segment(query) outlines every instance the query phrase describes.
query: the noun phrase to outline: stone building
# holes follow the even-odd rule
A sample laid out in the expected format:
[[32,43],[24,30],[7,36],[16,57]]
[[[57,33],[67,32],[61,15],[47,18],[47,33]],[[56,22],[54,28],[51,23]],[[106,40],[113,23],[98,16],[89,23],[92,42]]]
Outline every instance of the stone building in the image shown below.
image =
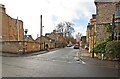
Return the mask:
[[21,20],[15,19],[11,17],[6,13],[6,9],[4,5],[0,4],[0,25],[1,23],[0,28],[1,28],[0,33],[0,44],[2,45],[0,45],[2,49],[0,49],[0,51],[5,52],[20,52],[18,51],[23,49],[23,43],[20,43],[21,40],[22,42],[24,38],[24,34],[23,23]]
[[[65,45],[67,44],[66,38],[64,37],[63,36],[61,33],[57,33],[56,30],[53,30],[53,32],[48,34],[46,34],[46,36],[52,39],[57,43],[55,44],[59,44],[60,45],[60,44]],[[60,47],[61,47],[61,46],[57,46]]]
[[85,47],[86,43],[86,36],[82,36],[80,41],[80,45],[81,47]]
[[24,49],[25,53],[33,52],[40,51],[40,45],[37,41],[36,43],[35,41],[32,37],[31,35],[27,35],[27,38],[25,35],[24,38],[26,37],[26,39],[23,43],[23,47],[26,49]]
[[114,28],[114,40],[120,40],[120,2],[118,3],[116,3],[116,10],[114,20],[114,24],[113,22]]
[[0,18],[1,22],[0,20],[1,23],[0,24],[2,24],[0,27],[1,29],[2,27],[2,31],[0,33],[0,38],[2,35],[2,41],[22,41],[24,36],[23,23],[21,20],[15,19],[11,17],[7,14],[6,15],[6,10],[4,5],[0,4]]
[[87,35],[86,39],[87,37],[87,42],[89,47],[89,51],[91,54],[93,47],[94,49],[94,45],[96,41],[96,14],[93,14],[91,20],[90,18],[90,23],[88,24],[86,34],[87,34],[86,37]]
[[40,37],[35,40],[33,39],[31,35],[27,35],[27,29],[25,29],[25,36],[24,34],[23,21],[21,20],[15,19],[9,16],[6,12],[5,6],[1,4],[0,5],[0,52],[3,51],[1,52],[14,53],[18,53],[16,54],[23,53],[27,53],[31,52],[40,51],[45,49],[45,44],[47,43],[51,46],[49,46],[51,49],[56,47],[60,47],[64,44],[66,43],[65,38],[63,38],[63,36],[61,34],[57,33],[54,31],[51,33],[50,34],[48,37],[44,36],[42,36],[42,40],[40,42],[41,37]]
[[110,33],[106,32],[105,32],[104,28],[106,23],[107,24],[112,22],[113,14],[115,14],[115,2],[119,2],[120,0],[95,0],[96,10],[96,33],[97,31],[96,36],[97,36],[96,39],[98,41],[104,38],[105,37],[110,36]]
[[45,45],[48,44],[48,46],[50,49],[55,48],[55,43],[52,41],[54,40],[50,38],[45,36],[43,36],[41,37],[43,38],[39,37],[35,40],[38,44],[39,43],[40,46],[42,46],[38,48],[41,50],[45,50]]

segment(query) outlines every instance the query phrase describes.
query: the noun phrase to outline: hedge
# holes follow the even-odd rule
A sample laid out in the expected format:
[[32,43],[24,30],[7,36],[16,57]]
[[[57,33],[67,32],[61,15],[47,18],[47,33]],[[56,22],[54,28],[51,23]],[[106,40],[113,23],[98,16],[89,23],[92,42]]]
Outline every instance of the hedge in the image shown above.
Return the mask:
[[111,42],[107,42],[105,49],[107,56],[111,57],[112,58],[120,58],[120,41],[109,41]]
[[96,44],[94,48],[94,51],[96,54],[101,53],[105,53],[105,49],[107,42],[101,42],[97,44]]
[[105,49],[107,42],[111,41],[112,39],[110,35],[109,37],[107,37],[99,41],[95,44],[94,51],[96,54],[101,53],[105,53],[106,52]]

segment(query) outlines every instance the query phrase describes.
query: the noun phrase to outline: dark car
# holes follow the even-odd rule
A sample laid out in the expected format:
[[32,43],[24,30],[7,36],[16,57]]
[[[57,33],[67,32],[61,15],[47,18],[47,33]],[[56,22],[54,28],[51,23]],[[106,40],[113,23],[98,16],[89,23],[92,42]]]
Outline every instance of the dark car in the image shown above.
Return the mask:
[[73,48],[75,49],[79,49],[79,44],[75,44]]

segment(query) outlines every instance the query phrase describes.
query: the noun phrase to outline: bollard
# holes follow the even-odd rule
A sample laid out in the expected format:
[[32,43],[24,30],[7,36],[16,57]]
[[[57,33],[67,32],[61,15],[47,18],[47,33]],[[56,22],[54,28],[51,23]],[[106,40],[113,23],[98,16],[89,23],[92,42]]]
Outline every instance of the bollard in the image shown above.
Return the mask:
[[102,60],[104,60],[104,54],[102,54]]

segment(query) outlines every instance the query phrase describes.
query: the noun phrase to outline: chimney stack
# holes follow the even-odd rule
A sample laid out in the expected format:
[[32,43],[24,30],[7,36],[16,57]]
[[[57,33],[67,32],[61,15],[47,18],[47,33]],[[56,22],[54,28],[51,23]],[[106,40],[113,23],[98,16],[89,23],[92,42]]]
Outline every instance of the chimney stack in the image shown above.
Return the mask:
[[0,12],[5,13],[6,13],[5,8],[6,7],[2,4],[0,4]]

